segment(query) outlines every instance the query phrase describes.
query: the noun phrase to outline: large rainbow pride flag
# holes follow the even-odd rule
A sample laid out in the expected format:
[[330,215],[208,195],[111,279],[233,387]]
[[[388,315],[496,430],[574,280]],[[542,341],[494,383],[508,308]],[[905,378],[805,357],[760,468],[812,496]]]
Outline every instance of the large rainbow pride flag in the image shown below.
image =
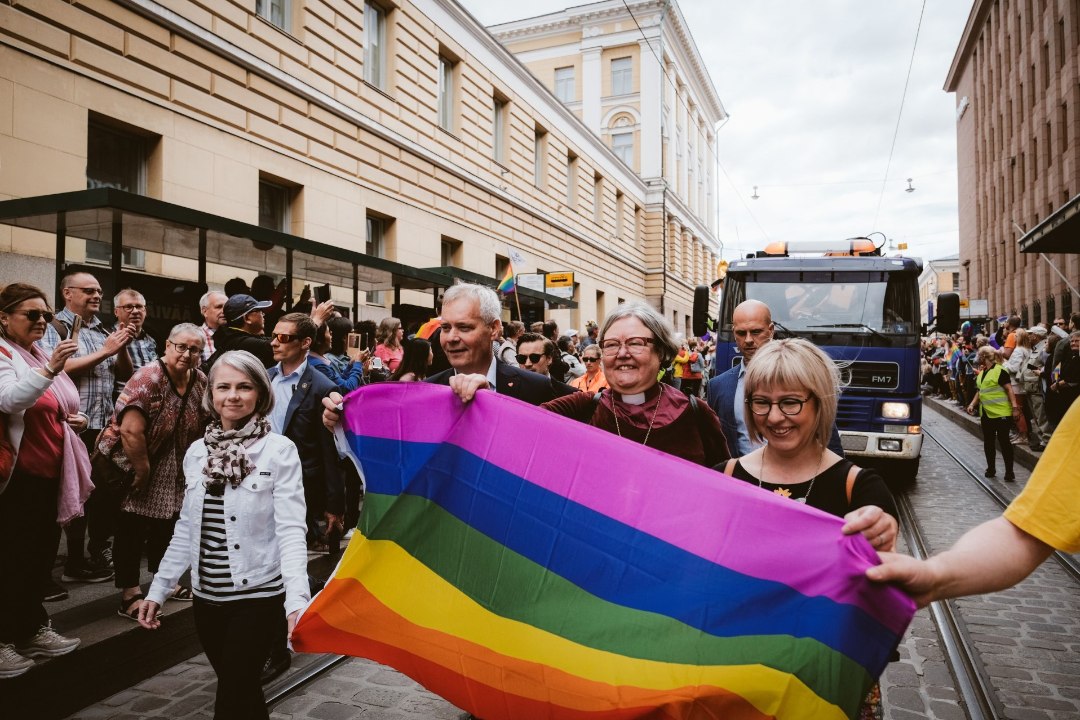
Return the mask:
[[359,389],[346,399],[344,421],[351,448],[363,465],[366,493],[360,525],[332,579],[304,613],[292,639],[297,650],[363,656],[394,667],[459,707],[485,720],[540,720],[546,718],[852,718],[914,614],[914,603],[896,589],[870,584],[862,574],[877,556],[862,536],[841,536],[841,520],[696,465],[488,391],[465,406],[445,386],[388,383]]

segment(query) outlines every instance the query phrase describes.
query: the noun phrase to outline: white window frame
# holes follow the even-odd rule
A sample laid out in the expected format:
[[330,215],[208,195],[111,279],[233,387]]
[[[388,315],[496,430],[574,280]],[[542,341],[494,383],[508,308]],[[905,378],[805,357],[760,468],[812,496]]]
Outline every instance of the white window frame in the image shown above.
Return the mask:
[[370,1],[365,3],[364,22],[365,41],[364,46],[364,80],[370,84],[385,91],[387,58],[386,47],[386,9]]
[[627,166],[633,167],[634,151],[634,135],[632,131],[627,132],[622,132],[612,133],[611,138],[611,148],[614,154],[620,158]]
[[621,95],[633,93],[633,61],[632,57],[612,58],[611,65],[611,95]]
[[559,101],[565,103],[570,103],[576,101],[576,75],[574,66],[555,68],[554,73],[554,93]]
[[438,123],[441,128],[452,133],[454,129],[454,68],[457,63],[440,53],[439,57],[438,80]]
[[534,185],[538,188],[544,188],[546,181],[547,132],[538,127],[534,131]]
[[[384,258],[386,249],[385,240],[387,221],[380,217],[368,215],[366,219],[365,234],[365,254],[374,257]],[[383,291],[366,291],[366,300],[367,304],[384,305]]]
[[289,32],[291,4],[289,0],[256,0],[256,14],[271,24],[286,32]]
[[501,98],[493,95],[493,115],[492,119],[493,145],[493,159],[500,164],[506,164],[506,142],[508,107],[509,103]]

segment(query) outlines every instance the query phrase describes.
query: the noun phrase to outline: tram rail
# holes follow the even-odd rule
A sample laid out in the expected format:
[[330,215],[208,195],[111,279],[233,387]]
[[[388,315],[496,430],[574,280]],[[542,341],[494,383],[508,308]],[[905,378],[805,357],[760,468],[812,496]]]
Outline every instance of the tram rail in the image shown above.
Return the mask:
[[264,692],[267,707],[271,708],[314,680],[327,673],[348,659],[348,656],[333,654],[321,654],[296,671],[287,673],[267,686]]

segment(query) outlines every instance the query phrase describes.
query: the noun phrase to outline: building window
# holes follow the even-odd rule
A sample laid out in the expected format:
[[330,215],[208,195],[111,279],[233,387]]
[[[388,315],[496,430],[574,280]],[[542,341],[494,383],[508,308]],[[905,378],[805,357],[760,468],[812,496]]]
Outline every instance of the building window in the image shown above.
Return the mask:
[[287,19],[289,14],[289,0],[256,0],[256,14],[277,27],[283,30],[288,31]]
[[594,175],[594,220],[598,224],[602,222],[603,210],[603,177],[598,173]]
[[1068,149],[1068,143],[1070,128],[1068,124],[1068,110],[1067,103],[1062,103],[1059,112],[1059,126],[1063,129],[1061,141],[1061,150],[1063,154]]
[[508,109],[508,102],[497,96],[493,96],[493,157],[495,161],[505,165],[506,159],[506,133]]
[[960,274],[958,271],[952,273],[951,281],[952,279],[951,291],[959,292],[960,286]]
[[443,267],[460,267],[460,255],[462,243],[457,240],[444,236],[441,238],[441,250],[440,265]]
[[441,128],[449,132],[453,132],[454,82],[454,72],[455,62],[440,54],[438,73],[438,123]]
[[537,188],[543,188],[546,183],[546,168],[547,142],[548,136],[546,131],[540,127],[536,127],[534,138],[534,183]]
[[[87,188],[113,188],[137,194],[146,194],[146,168],[151,140],[147,137],[91,120],[88,124],[86,180]],[[110,264],[112,259],[111,243],[92,240],[86,240],[86,258],[88,262]],[[123,266],[142,269],[145,265],[145,255],[143,249],[123,248],[121,260]]]
[[555,68],[555,77],[554,92],[558,100],[564,103],[574,102],[576,98],[575,75],[575,67],[569,67]]
[[615,155],[627,165],[633,167],[633,154],[634,150],[633,133],[629,132],[612,134],[612,149]]
[[616,58],[611,61],[611,95],[622,95],[632,93],[633,68],[632,63],[632,58],[626,57],[624,58]]
[[366,42],[364,49],[364,80],[377,88],[385,89],[387,56],[386,51],[386,13],[383,8],[368,1],[365,5],[364,17]]
[[259,216],[258,223],[260,227],[282,232],[288,232],[289,221],[288,208],[290,194],[288,188],[265,181],[259,181]]
[[571,152],[567,157],[567,205],[574,209],[577,203],[578,161],[577,156]]
[[623,237],[625,223],[624,222],[624,194],[620,191],[616,189],[615,199],[616,221],[616,237],[619,238]]
[[[367,216],[366,221],[366,232],[365,253],[370,256],[381,258],[385,257],[385,238],[387,221],[379,217]],[[383,295],[381,291],[366,291],[367,303],[381,305],[383,301]]]

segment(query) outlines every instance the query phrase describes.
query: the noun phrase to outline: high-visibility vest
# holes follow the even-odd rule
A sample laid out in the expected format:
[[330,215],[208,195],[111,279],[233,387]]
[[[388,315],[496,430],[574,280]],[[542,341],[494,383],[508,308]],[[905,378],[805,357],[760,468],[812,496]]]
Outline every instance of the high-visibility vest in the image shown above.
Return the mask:
[[979,374],[976,382],[979,394],[979,400],[983,413],[990,418],[999,418],[1010,417],[1012,413],[1010,400],[1004,387],[998,383],[1003,366],[998,364],[992,368]]

